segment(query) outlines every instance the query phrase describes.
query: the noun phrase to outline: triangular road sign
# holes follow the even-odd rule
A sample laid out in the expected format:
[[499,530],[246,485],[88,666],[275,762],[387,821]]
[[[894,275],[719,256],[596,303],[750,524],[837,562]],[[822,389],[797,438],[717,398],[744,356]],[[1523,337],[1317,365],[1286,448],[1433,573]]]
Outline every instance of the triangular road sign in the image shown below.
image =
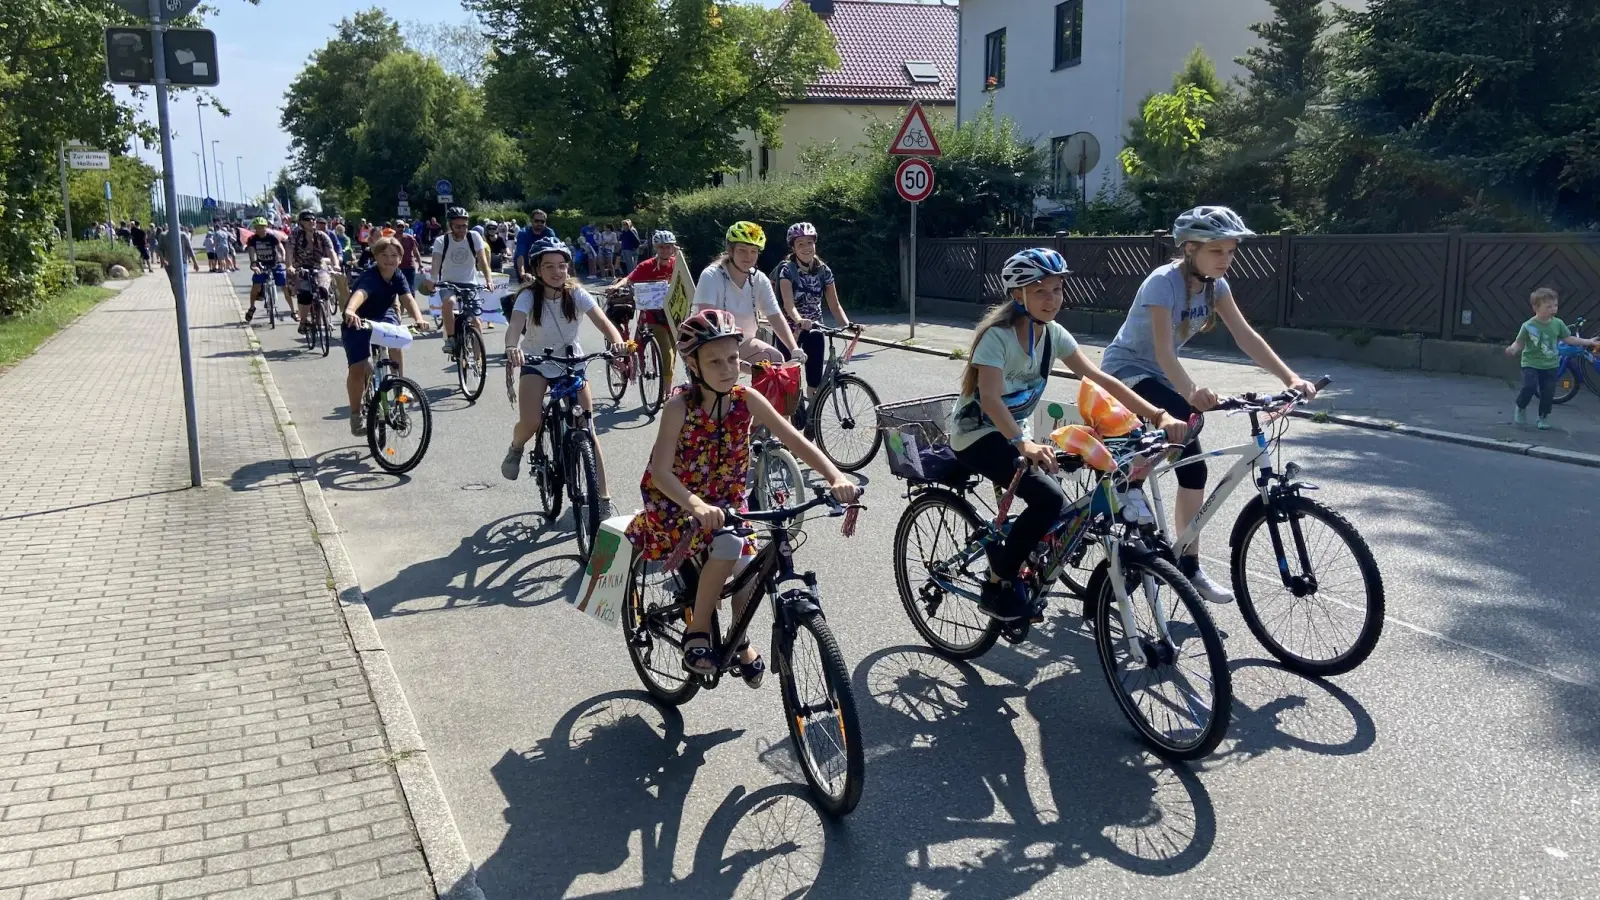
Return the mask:
[[922,156],[941,157],[942,152],[933,133],[926,116],[919,103],[914,101],[900,126],[888,151],[890,155]]

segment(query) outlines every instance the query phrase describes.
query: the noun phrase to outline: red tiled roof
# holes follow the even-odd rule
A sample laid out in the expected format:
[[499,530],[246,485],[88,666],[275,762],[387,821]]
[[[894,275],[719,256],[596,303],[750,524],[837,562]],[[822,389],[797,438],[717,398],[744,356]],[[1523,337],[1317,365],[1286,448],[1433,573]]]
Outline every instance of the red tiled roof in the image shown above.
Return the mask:
[[[822,18],[834,35],[841,66],[822,75],[816,83],[807,86],[805,98],[816,100],[928,101],[953,103],[956,99],[957,49],[958,37],[957,14],[955,7],[935,4],[834,0],[832,12]],[[940,72],[939,83],[913,83],[903,64],[908,60],[932,62]]]

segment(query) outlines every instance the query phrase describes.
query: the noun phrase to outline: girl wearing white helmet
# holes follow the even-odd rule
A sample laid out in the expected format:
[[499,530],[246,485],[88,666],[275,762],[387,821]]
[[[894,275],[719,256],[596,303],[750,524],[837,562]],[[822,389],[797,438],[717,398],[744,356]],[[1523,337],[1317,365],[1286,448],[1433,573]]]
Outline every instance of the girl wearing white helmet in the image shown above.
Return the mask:
[[[1120,330],[1102,356],[1101,367],[1130,385],[1138,394],[1182,420],[1211,409],[1220,400],[1213,390],[1198,385],[1186,371],[1177,353],[1195,334],[1212,331],[1220,318],[1237,344],[1255,363],[1310,399],[1317,393],[1313,385],[1293,372],[1243,317],[1225,277],[1241,238],[1254,236],[1237,214],[1223,206],[1199,206],[1178,216],[1172,230],[1178,252],[1174,260],[1155,269],[1143,282]],[[1176,468],[1175,521],[1183,530],[1202,506],[1207,475],[1205,462],[1198,461]],[[1179,561],[1179,568],[1205,599],[1215,603],[1231,603],[1233,592],[1212,580],[1199,566],[1197,541]],[[1190,459],[1201,452],[1197,441],[1187,447],[1181,459]]]
[[1027,505],[1012,526],[1000,553],[993,559],[978,609],[993,618],[1008,622],[1034,613],[1023,605],[1025,594],[1014,582],[1023,563],[1062,512],[1066,501],[1059,483],[1047,474],[1057,470],[1055,451],[1050,445],[1033,440],[1031,417],[1044,392],[1054,361],[1061,360],[1075,373],[1102,386],[1135,413],[1165,430],[1172,441],[1182,440],[1187,426],[1137,395],[1133,390],[1105,373],[1083,354],[1072,335],[1054,320],[1064,303],[1063,287],[1068,268],[1058,252],[1037,247],[1017,253],[1003,264],[1001,277],[1010,299],[991,309],[977,327],[961,382],[961,395],[955,406],[950,443],[959,462],[997,484],[1010,484],[1019,456],[1036,465],[1022,477],[1017,493]]
[[[592,296],[571,276],[572,254],[568,246],[556,238],[545,238],[535,242],[529,250],[527,266],[534,279],[517,296],[508,324],[505,348],[507,365],[517,367],[520,373],[518,391],[519,418],[513,430],[513,440],[502,462],[502,475],[509,480],[517,480],[523,465],[525,444],[537,433],[542,421],[542,403],[551,379],[564,374],[559,364],[527,365],[526,356],[551,350],[554,355],[576,357],[584,354],[578,335],[585,315],[604,335],[610,350],[617,353],[624,349],[624,338],[602,312]],[[601,521],[610,516],[610,503],[605,464],[598,440],[594,442]],[[578,401],[589,418],[589,430],[593,433],[593,402],[590,387],[585,383],[578,392]],[[526,327],[527,335],[519,344]]]
[[[692,315],[677,327],[677,348],[684,361],[691,383],[678,386],[664,405],[648,468],[640,483],[644,509],[629,523],[626,533],[642,560],[660,560],[669,557],[687,534],[695,534],[691,555],[707,548],[707,536],[724,526],[724,508],[742,509],[746,501],[752,424],[761,424],[831,484],[833,496],[842,504],[855,501],[859,489],[758,392],[738,384],[743,334],[734,314],[713,308]],[[708,557],[700,573],[693,613],[683,643],[685,670],[708,676],[716,671],[708,627],[724,587],[741,560],[747,560],[755,549],[739,536],[725,533],[710,540]],[[761,686],[766,664],[746,641],[740,646],[737,673],[752,688]]]
[[839,327],[849,327],[851,323],[840,303],[832,270],[817,254],[818,232],[810,222],[799,222],[788,228],[787,237],[790,252],[774,272],[771,280],[777,285],[791,329],[798,328],[798,342],[806,357],[805,369],[808,400],[814,400],[820,386],[826,357],[826,341],[822,332],[811,330],[812,323],[821,323],[823,302],[826,301]]

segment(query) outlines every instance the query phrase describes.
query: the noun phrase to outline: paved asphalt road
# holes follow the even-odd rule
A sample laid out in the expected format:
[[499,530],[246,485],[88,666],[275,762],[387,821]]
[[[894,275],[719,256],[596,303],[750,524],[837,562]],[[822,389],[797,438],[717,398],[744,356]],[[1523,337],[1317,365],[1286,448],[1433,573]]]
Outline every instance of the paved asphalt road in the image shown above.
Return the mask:
[[[1072,602],[1022,646],[1000,645],[972,665],[952,665],[924,650],[900,609],[888,559],[902,499],[879,456],[857,537],[846,542],[831,523],[815,526],[797,561],[819,572],[830,620],[853,670],[868,755],[866,796],[847,822],[824,822],[811,806],[789,750],[777,692],[728,683],[674,712],[645,701],[619,636],[567,608],[579,572],[568,518],[542,522],[531,483],[503,481],[497,468],[513,423],[497,367],[475,407],[458,398],[435,337],[414,344],[409,372],[427,388],[436,413],[433,447],[408,479],[381,475],[346,429],[342,358],[314,358],[297,349],[292,328],[257,328],[272,371],[307,446],[490,900],[576,896],[909,898],[1094,897],[1600,897],[1600,630],[1593,613],[1600,473],[1537,460],[1297,420],[1285,446],[1370,540],[1386,578],[1390,616],[1380,648],[1362,669],[1325,683],[1276,669],[1232,608],[1213,608],[1235,670],[1235,721],[1216,756],[1194,767],[1170,767],[1147,754],[1113,704]],[[617,412],[601,401],[602,439],[620,507],[631,508],[655,429],[630,403]],[[956,381],[960,363],[882,348],[856,365],[888,401],[941,392]],[[1212,418],[1211,446],[1243,440],[1241,420]]]

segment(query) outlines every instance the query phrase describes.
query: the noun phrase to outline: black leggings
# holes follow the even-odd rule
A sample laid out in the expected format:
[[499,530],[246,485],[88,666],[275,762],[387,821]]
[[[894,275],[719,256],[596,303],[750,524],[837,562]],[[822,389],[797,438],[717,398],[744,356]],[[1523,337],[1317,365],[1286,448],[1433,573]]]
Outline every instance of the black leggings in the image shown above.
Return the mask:
[[[992,561],[992,572],[1005,580],[1015,577],[1028,556],[1061,514],[1066,504],[1065,496],[1059,483],[1051,476],[1036,468],[1029,468],[1022,478],[1016,493],[1027,505],[1013,524],[999,556]],[[1009,485],[1016,472],[1016,462],[1021,456],[1020,451],[997,432],[991,432],[962,450],[956,451],[957,459],[969,468],[1003,488]]]
[[[1187,422],[1194,411],[1190,404],[1180,395],[1154,378],[1147,378],[1132,386],[1132,390],[1146,400],[1183,422]],[[1176,479],[1180,488],[1201,490],[1205,488],[1208,476],[1206,463],[1202,461],[1183,465],[1175,470]],[[1190,459],[1201,452],[1198,441],[1192,441],[1178,458],[1182,460]]]

